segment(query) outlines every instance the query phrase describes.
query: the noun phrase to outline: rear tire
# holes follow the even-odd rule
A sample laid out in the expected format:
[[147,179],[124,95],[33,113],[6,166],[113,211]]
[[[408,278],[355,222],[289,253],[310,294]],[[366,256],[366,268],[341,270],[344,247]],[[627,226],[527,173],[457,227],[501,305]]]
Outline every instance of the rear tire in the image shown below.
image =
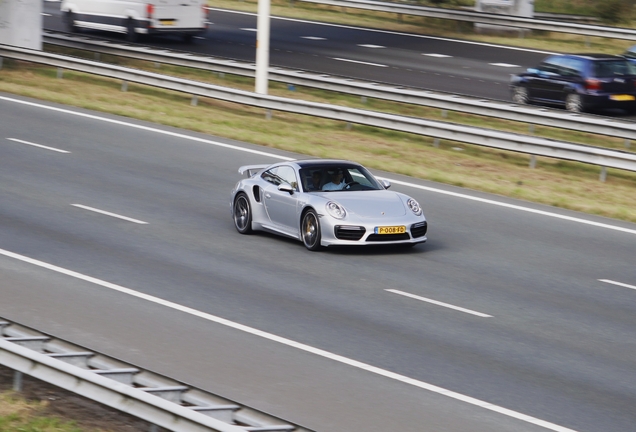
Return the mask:
[[308,250],[313,251],[318,251],[321,247],[321,234],[320,223],[316,213],[313,209],[309,209],[303,216],[301,224],[301,236],[303,243]]
[[571,93],[566,96],[565,105],[566,110],[572,112],[576,113],[580,113],[585,111],[582,99],[580,95],[576,93]]
[[127,22],[126,28],[127,28],[126,36],[126,40],[129,42],[133,42],[133,43],[138,41],[138,35],[135,30],[136,28],[136,22],[134,19],[130,18]]
[[240,234],[250,234],[252,231],[252,214],[249,200],[246,194],[241,192],[235,197],[232,210],[235,227]]
[[78,29],[75,25],[75,20],[74,13],[68,10],[65,14],[65,20],[66,30],[70,33],[76,33]]
[[521,105],[525,105],[529,104],[529,96],[528,89],[524,87],[514,87],[512,97],[513,102],[514,102]]

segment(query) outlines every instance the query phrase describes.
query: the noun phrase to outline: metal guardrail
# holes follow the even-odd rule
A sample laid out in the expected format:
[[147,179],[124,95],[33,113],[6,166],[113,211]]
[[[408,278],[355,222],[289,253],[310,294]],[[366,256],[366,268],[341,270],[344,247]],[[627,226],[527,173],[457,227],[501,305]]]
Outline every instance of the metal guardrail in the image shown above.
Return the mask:
[[22,373],[126,413],[167,430],[181,432],[311,432],[310,430],[205,391],[103,355],[24,326],[0,319],[0,364],[14,370],[14,389],[19,391],[22,384]]
[[447,19],[453,20],[534,30],[540,30],[607,38],[630,40],[636,40],[636,30],[632,29],[555,21],[486,13],[480,12],[425,7],[409,5],[402,5],[366,0],[298,0],[303,2],[350,8],[362,9],[392,13],[400,15],[408,15]]
[[[576,161],[605,167],[636,171],[636,154],[528,136],[423,119],[376,112],[320,103],[311,102],[260,94],[172,77],[164,75],[48,53],[3,45],[0,45],[0,56],[119,79],[125,82],[132,82],[205,97],[272,110],[318,117],[421,135],[441,139],[560,159]],[[601,173],[601,180],[605,179],[605,168]]]
[[[522,106],[507,102],[413,88],[398,87],[388,84],[368,82],[341,77],[310,72],[271,67],[268,72],[270,80],[297,86],[302,86],[403,103],[418,105],[494,118],[521,122],[529,124],[553,127],[621,138],[627,140],[636,140],[636,122],[620,120],[586,114],[570,113],[566,111],[535,106]],[[132,58],[170,65],[200,69],[249,77],[255,77],[255,64],[187,53],[88,38],[76,35],[61,34],[54,32],[46,32],[43,37],[44,43],[90,51],[96,53]]]

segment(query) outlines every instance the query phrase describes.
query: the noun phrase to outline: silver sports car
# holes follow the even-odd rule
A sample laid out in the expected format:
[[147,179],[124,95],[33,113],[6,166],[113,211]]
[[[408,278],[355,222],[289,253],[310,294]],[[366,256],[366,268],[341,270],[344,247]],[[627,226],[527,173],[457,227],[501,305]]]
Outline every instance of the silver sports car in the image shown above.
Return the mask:
[[252,165],[239,167],[239,173],[247,176],[236,184],[231,195],[231,211],[235,226],[239,233],[247,234],[255,230],[263,230],[301,240],[307,249],[314,251],[324,246],[395,244],[410,245],[426,241],[427,223],[419,203],[408,195],[387,190],[391,184],[386,180],[378,180],[364,167],[354,162],[339,160],[314,159],[283,162],[267,165]]

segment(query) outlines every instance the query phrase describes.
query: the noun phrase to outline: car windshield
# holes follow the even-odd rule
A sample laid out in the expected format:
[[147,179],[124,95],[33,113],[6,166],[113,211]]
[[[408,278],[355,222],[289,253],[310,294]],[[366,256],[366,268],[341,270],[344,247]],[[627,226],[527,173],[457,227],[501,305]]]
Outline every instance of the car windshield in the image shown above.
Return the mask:
[[300,169],[299,173],[302,180],[303,188],[305,192],[339,192],[369,190],[380,190],[385,188],[365,168],[355,165],[325,165],[323,166],[314,166]]
[[594,62],[593,76],[598,77],[607,77],[629,75],[636,75],[636,66],[625,60],[611,60],[607,61],[600,61]]

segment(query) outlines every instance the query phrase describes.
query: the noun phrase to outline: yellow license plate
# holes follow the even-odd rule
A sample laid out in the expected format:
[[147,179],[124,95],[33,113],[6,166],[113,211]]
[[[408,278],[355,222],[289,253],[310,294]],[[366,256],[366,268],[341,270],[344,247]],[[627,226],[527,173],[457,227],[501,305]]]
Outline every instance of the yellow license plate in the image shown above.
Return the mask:
[[375,234],[402,234],[406,232],[406,227],[404,226],[381,226],[379,227],[375,227],[375,231],[374,229]]
[[171,26],[175,25],[175,20],[160,20],[160,22],[162,25]]
[[611,100],[618,101],[631,101],[635,100],[635,97],[632,95],[611,95],[610,98]]

